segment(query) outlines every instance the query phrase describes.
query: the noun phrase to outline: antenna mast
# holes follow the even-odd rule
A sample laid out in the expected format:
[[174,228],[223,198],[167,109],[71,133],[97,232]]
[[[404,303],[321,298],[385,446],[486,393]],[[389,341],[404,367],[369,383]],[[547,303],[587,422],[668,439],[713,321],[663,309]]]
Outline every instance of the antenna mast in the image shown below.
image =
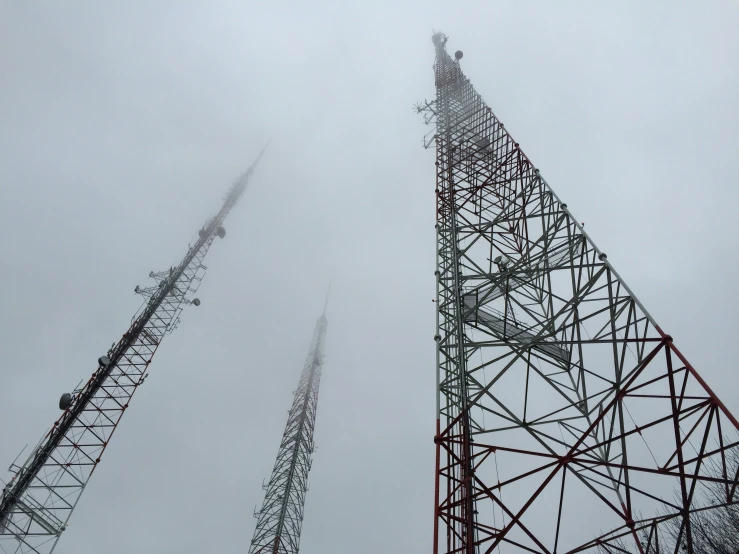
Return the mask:
[[65,529],[70,516],[131,400],[132,396],[148,375],[149,365],[164,336],[176,328],[185,305],[200,305],[199,298],[189,299],[188,295],[197,291],[206,269],[203,260],[215,237],[225,238],[223,222],[244,191],[259,160],[263,154],[263,149],[255,162],[233,184],[220,211],[204,225],[195,244],[191,246],[180,264],[165,271],[150,274],[157,284],[146,288],[136,287],[135,292],[149,299],[144,308],[118,342],[98,359],[98,365],[84,386],[61,396],[60,407],[64,412],[23,463],[10,465],[14,475],[0,495],[0,552],[50,554]]
[[521,149],[463,74],[460,50],[452,58],[446,51],[447,36],[437,32],[433,37],[436,54],[435,71],[436,99],[416,107],[435,128],[424,144],[436,146],[437,250],[437,410],[434,554],[609,552],[654,553],[671,541],[694,554],[693,532],[698,511],[736,504],[739,478],[732,464],[739,452],[739,423],[653,319]]
[[289,415],[270,480],[265,486],[266,492],[261,510],[255,514],[257,524],[248,554],[298,554],[306,493],[308,486],[308,474],[312,464],[313,440],[319,388],[324,355],[324,346],[327,323],[325,311],[319,318],[316,324],[311,345]]

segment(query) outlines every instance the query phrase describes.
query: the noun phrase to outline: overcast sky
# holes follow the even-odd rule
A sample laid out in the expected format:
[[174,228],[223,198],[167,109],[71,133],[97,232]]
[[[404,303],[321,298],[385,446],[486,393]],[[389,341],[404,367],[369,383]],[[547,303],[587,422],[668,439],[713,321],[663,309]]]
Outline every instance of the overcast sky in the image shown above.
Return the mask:
[[272,142],[245,195],[226,221],[227,236],[210,250],[199,308],[187,308],[179,329],[166,339],[70,522],[57,554],[159,554],[246,553],[255,526],[252,511],[261,503],[292,398],[329,279],[333,284],[313,462],[301,544],[302,554],[429,553],[431,544],[434,456],[434,153],[420,147],[425,130],[412,104],[434,96],[432,28],[448,33],[450,50],[463,49],[462,65],[475,86],[658,322],[735,413],[739,411],[736,365],[739,248],[739,71],[739,5],[734,1],[570,2],[271,2],[0,2],[0,467],[10,463],[26,443],[35,443],[59,414],[57,399],[96,368],[96,360],[125,331],[141,300],[132,289],[149,284],[148,273],[178,264],[201,224],[216,212],[228,187],[271,137]]

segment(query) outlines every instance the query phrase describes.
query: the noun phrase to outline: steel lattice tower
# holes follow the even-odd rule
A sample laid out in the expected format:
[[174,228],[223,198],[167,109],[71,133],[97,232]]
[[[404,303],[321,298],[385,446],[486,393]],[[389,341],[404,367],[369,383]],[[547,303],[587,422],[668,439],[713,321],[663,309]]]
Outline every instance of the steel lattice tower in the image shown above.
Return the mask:
[[123,336],[98,361],[98,365],[85,385],[61,398],[59,407],[65,411],[31,453],[25,463],[10,465],[14,475],[2,492],[0,504],[0,551],[4,554],[51,553],[65,528],[70,516],[131,400],[132,396],[148,375],[149,365],[164,336],[176,328],[185,305],[200,305],[200,300],[186,297],[197,290],[206,270],[203,261],[216,236],[223,238],[225,233],[222,223],[243,193],[264,150],[251,167],[234,182],[220,211],[201,228],[198,240],[190,248],[180,264],[165,271],[149,274],[158,282],[155,286],[144,288],[136,287],[135,292],[148,299]]
[[320,381],[324,355],[324,346],[327,323],[325,312],[317,321],[309,351],[289,415],[269,482],[264,486],[266,495],[260,511],[255,513],[257,524],[248,554],[297,554],[299,550],[300,533],[303,519],[305,498],[308,486],[308,476],[312,463],[312,454],[314,450],[314,431]]
[[[736,454],[739,424],[642,305],[471,85],[460,68],[461,51],[453,59],[446,53],[446,35],[434,34],[436,100],[417,107],[435,127],[425,146],[436,145],[437,189],[437,437],[434,554],[512,552],[664,552],[666,528],[677,529],[682,551],[694,553],[690,516],[699,510],[737,503],[738,476],[729,459]],[[706,506],[702,492],[718,485],[721,497],[714,506]]]

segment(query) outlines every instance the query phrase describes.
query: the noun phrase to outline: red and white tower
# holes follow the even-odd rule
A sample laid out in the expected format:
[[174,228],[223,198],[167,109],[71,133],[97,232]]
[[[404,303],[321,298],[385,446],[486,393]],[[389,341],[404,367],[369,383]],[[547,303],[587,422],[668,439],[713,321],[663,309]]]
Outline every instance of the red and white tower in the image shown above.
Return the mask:
[[59,406],[63,413],[30,454],[24,463],[10,465],[14,475],[0,495],[0,553],[18,554],[46,554],[52,552],[101,457],[137,389],[147,377],[153,357],[164,337],[178,325],[183,308],[187,305],[200,306],[200,299],[192,298],[205,273],[204,258],[216,237],[225,238],[223,222],[246,188],[260,155],[250,168],[234,182],[220,211],[200,229],[198,239],[178,265],[164,271],[150,273],[156,284],[147,288],[136,287],[135,292],[147,298],[145,306],[134,318],[131,325],[121,338],[98,360],[90,378],[78,389],[62,395]]
[[[579,552],[666,552],[669,544],[696,554],[693,523],[699,511],[738,503],[736,466],[739,423],[643,306],[481,97],[477,94],[460,67],[461,51],[452,59],[446,51],[447,36],[434,34],[436,99],[418,108],[436,128],[427,144],[436,146],[438,329],[436,337],[438,370],[437,462],[434,554],[511,552],[550,553]],[[715,504],[708,504],[706,491],[717,492]]]

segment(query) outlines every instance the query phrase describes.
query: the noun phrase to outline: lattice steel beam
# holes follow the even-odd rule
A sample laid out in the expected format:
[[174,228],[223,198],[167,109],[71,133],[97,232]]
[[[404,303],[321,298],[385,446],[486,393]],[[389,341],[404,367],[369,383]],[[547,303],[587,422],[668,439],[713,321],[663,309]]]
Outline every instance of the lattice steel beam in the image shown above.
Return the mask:
[[31,453],[25,463],[10,465],[14,475],[3,490],[0,499],[0,551],[4,554],[46,554],[52,551],[65,528],[70,516],[131,400],[132,396],[148,375],[149,365],[164,336],[176,327],[184,306],[190,304],[199,305],[199,299],[188,299],[187,295],[196,291],[206,269],[202,262],[216,236],[225,237],[223,222],[244,191],[263,150],[251,167],[234,182],[220,211],[204,225],[195,244],[191,246],[180,264],[165,271],[149,275],[157,281],[155,286],[143,289],[136,287],[135,292],[149,299],[142,311],[135,316],[129,328],[98,362],[98,366],[84,386],[61,398],[60,407],[65,411]]
[[260,511],[256,513],[257,524],[248,554],[296,554],[299,550],[300,533],[303,519],[305,498],[308,486],[308,475],[312,464],[313,440],[319,388],[324,356],[324,346],[327,323],[325,311],[316,324],[311,345],[288,418],[270,480],[265,486],[266,494]]
[[437,368],[438,374],[437,467],[434,552],[474,554],[498,552],[655,552],[655,540],[671,521],[678,521],[679,541],[692,553],[691,514],[706,507],[702,492],[717,484],[725,489],[722,506],[737,503],[738,474],[728,462],[739,445],[739,423],[675,346],[628,287],[475,90],[460,68],[461,51],[453,59],[446,53],[446,36],[434,34],[436,99],[417,107],[436,128],[424,143],[436,146],[437,188]]

